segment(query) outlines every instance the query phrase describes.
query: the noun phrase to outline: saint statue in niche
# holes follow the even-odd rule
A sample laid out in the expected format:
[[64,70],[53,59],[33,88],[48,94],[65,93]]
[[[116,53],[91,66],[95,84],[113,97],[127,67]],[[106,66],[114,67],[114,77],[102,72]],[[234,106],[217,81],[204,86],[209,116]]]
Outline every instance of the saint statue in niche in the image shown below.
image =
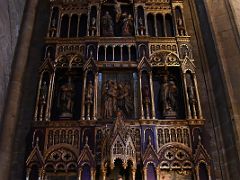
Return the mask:
[[176,111],[177,105],[176,101],[177,95],[177,87],[173,79],[169,79],[168,76],[169,75],[164,75],[163,78],[163,82],[161,90],[162,103],[163,111],[163,116],[166,117],[176,117]]
[[75,93],[74,86],[71,80],[71,77],[69,77],[68,80],[68,82],[62,85],[60,88],[59,102],[58,107],[59,107],[61,112],[60,117],[65,118],[71,118],[72,116],[73,108],[74,104],[73,99]]
[[113,23],[112,18],[108,11],[107,10],[104,16],[103,15],[101,19],[101,23],[102,35],[105,36],[113,36],[114,32],[113,31]]
[[142,89],[143,98],[143,102],[145,107],[145,112],[147,120],[148,119],[150,118],[149,107],[151,101],[150,100],[150,92],[149,88],[147,84],[145,84]]
[[93,81],[88,81],[88,83],[86,91],[86,96],[85,103],[87,107],[87,120],[90,120],[90,114],[91,106],[93,103],[94,88],[92,82]]
[[122,35],[125,36],[131,36],[133,32],[133,18],[131,14],[124,13],[123,16]]
[[185,30],[182,18],[180,17],[178,17],[177,22],[177,27],[179,36],[184,36],[185,34]]
[[47,83],[48,82],[44,81],[40,89],[39,101],[40,105],[40,110],[39,114],[40,122],[43,118],[44,114],[43,110],[44,112],[44,108],[47,102],[47,98],[48,90]]

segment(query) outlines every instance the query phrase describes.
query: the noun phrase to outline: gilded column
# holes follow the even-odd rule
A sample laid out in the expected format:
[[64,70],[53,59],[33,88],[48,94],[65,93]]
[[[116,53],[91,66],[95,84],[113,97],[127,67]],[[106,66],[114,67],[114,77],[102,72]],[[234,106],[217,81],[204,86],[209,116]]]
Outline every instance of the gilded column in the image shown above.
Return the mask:
[[55,80],[55,68],[54,71],[52,75],[51,74],[50,84],[49,82],[49,87],[50,87],[48,91],[48,97],[46,111],[46,121],[50,121],[51,113],[52,105],[53,101],[52,103],[53,99],[53,93],[55,92],[53,92]]
[[26,180],[29,180],[31,171],[31,168],[27,168],[26,173]]
[[157,28],[158,30],[157,25],[157,21],[156,14],[154,14],[154,19],[155,33],[156,38],[158,35],[158,31]]
[[98,81],[98,72],[95,72],[94,85],[94,97],[93,112],[93,118],[91,119],[96,120],[97,120],[96,116],[97,118],[97,95]]
[[143,180],[147,180],[147,168],[145,167],[143,167]]
[[42,85],[42,81],[43,73],[42,71],[40,78],[38,86],[38,90],[36,102],[35,111],[34,117],[35,121],[38,121],[38,114],[39,102],[40,90]]
[[132,180],[135,180],[136,174],[136,169],[134,168],[131,169],[132,176]]
[[84,79],[82,91],[82,117],[81,115],[82,118],[80,119],[85,120],[85,94],[86,86],[87,72],[89,71],[85,71],[84,74]]
[[198,111],[199,112],[198,117],[199,119],[203,119],[202,111],[201,107],[199,94],[198,90],[197,86],[198,88],[196,76],[194,73],[194,82],[196,94],[197,97]]
[[155,168],[157,180],[160,180],[160,168],[158,167]]
[[91,180],[95,180],[95,169],[93,168],[91,168]]
[[144,113],[143,106],[142,91],[142,73],[140,70],[139,74],[138,78],[139,76],[139,88],[140,96],[140,100],[141,114],[140,115],[141,119],[144,119]]
[[196,166],[195,168],[196,176],[196,180],[200,180],[199,171],[199,166]]
[[183,73],[184,88],[185,92],[186,101],[187,111],[188,119],[192,119],[191,111],[190,107],[188,94],[187,89],[186,77],[186,73]]
[[155,110],[154,95],[153,85],[152,76],[152,72],[150,72],[149,75],[150,84],[151,98],[152,112],[152,119],[155,119]]
[[78,180],[81,180],[82,178],[82,168],[79,168],[78,173]]
[[164,36],[167,37],[167,32],[166,23],[165,14],[163,14],[163,20],[164,32]]

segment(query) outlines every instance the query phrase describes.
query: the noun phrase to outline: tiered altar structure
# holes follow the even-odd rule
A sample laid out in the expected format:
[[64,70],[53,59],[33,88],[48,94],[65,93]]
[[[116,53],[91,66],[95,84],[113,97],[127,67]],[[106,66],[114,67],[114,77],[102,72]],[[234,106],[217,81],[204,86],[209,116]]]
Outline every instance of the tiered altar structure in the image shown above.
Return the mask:
[[49,180],[62,179],[95,180],[120,179],[130,180],[195,179],[211,179],[211,165],[210,158],[201,142],[201,129],[205,122],[202,112],[198,89],[195,64],[191,46],[191,39],[188,35],[184,17],[183,0],[94,0],[90,1],[78,0],[50,0],[49,28],[45,40],[45,50],[42,64],[39,68],[40,77],[33,120],[32,141],[32,149],[26,161],[26,179],[33,179]]

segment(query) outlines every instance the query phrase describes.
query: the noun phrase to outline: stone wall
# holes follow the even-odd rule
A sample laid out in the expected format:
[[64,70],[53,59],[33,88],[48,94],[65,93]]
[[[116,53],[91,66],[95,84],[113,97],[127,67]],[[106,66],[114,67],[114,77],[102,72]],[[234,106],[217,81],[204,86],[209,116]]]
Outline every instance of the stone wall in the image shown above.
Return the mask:
[[[11,66],[14,54],[15,47],[16,45],[19,32],[21,24],[21,21],[23,13],[26,0],[1,0],[0,3],[0,57],[0,118],[3,110],[5,98],[7,94],[7,88],[11,71]],[[0,125],[1,123],[1,118],[0,119]]]

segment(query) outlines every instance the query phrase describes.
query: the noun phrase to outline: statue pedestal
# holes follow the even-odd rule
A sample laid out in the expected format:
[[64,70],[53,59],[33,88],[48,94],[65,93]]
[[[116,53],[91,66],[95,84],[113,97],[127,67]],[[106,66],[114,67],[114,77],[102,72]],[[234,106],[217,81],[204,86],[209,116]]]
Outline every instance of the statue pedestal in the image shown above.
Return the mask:
[[163,115],[166,119],[169,119],[176,118],[177,115],[175,111],[169,110],[171,111],[164,112]]

